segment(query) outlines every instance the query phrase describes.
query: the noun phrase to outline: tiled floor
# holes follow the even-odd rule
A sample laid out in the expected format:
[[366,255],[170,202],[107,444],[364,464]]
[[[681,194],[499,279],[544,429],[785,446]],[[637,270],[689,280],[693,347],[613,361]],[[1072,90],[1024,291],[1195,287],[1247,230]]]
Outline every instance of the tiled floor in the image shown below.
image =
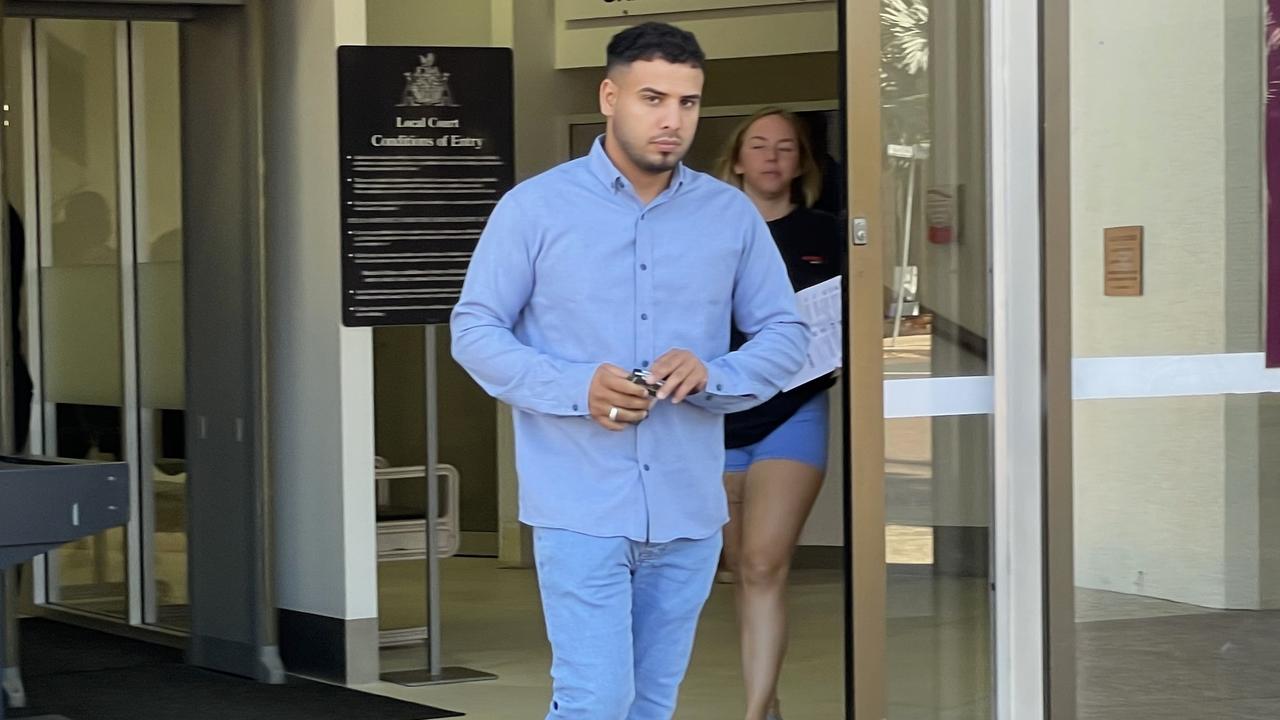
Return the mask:
[[[1274,720],[1280,717],[1280,612],[1224,612],[1131,595],[1081,589],[1076,592],[1079,720]],[[379,683],[362,689],[463,711],[471,717],[492,720],[541,718],[549,698],[548,659],[534,576],[529,570],[499,570],[493,560],[458,558],[445,561],[444,642],[445,661],[497,673],[499,680],[471,685],[411,688]],[[890,577],[889,664],[891,720],[978,720],[990,717],[989,608],[983,580],[931,576],[927,564],[901,568]],[[837,571],[796,570],[791,593],[793,613],[792,646],[782,681],[782,695],[789,720],[843,718],[842,580]],[[717,584],[703,617],[691,669],[683,690],[678,717],[687,720],[741,717],[741,693],[731,587]],[[380,588],[386,627],[421,625],[421,564],[407,562],[384,565]],[[896,528],[895,535],[907,561],[930,555],[927,536],[912,528]],[[383,662],[386,670],[422,666],[420,649],[388,650]],[[92,566],[77,547],[65,552],[67,576],[78,578]]]
[[[1274,720],[1280,717],[1280,612],[1222,612],[1146,598],[1082,589],[1078,591],[1079,720]],[[445,562],[445,661],[498,673],[499,680],[478,684],[410,689],[382,683],[363,688],[381,694],[452,708],[486,720],[541,718],[549,696],[548,655],[542,629],[534,577],[530,571],[497,569],[489,560],[456,559]],[[990,717],[989,614],[985,583],[978,579],[937,578],[916,570],[891,574],[889,604],[890,720],[978,720]],[[834,571],[797,570],[792,588],[793,640],[781,687],[787,719],[828,719],[843,718],[843,664],[840,574]],[[717,585],[705,612],[677,718],[696,720],[741,717],[741,693],[730,587]],[[405,567],[384,580],[384,596],[406,601],[414,595],[408,588],[398,594],[385,583],[415,585],[422,577]],[[412,668],[422,662],[420,650],[387,651],[384,669]],[[399,609],[401,621],[414,619],[407,605]]]
[[[470,716],[490,720],[540,718],[549,700],[548,653],[543,633],[535,581],[531,571],[498,569],[489,559],[454,559],[444,562],[446,596],[443,603],[445,664],[471,667],[499,674],[499,680],[467,685],[409,688],[380,683],[363,689],[467,712]],[[987,609],[982,581],[953,579],[938,583],[920,574],[895,579],[891,589],[890,654],[894,718],[974,720],[988,716]],[[788,718],[843,718],[844,691],[842,585],[839,571],[796,570],[792,586],[792,642],[780,692]],[[678,718],[693,720],[741,717],[742,695],[731,587],[717,584],[704,613],[689,675],[683,688]],[[408,564],[383,575],[382,596],[400,603],[412,598],[422,575]],[[422,652],[413,648],[386,651],[383,670],[422,666]],[[405,624],[416,619],[413,609],[385,607],[384,612]]]
[[1082,623],[1077,626],[1079,720],[1274,720],[1280,717],[1280,612],[1199,612]]

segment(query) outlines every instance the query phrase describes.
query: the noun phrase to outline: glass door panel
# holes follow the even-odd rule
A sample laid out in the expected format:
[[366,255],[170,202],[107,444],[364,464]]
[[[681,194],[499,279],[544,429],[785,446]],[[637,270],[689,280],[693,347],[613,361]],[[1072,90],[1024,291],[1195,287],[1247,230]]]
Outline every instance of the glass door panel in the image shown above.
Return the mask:
[[992,449],[991,305],[986,94],[985,4],[946,0],[884,0],[878,3],[847,3],[845,9],[850,208],[849,365],[853,584],[851,602],[854,671],[851,677],[854,717],[899,720],[980,720],[993,714],[991,561]]
[[[126,441],[121,244],[123,221],[132,208],[122,207],[120,137],[118,117],[120,22],[80,20],[40,20],[35,23],[35,69],[37,80],[38,163],[41,205],[39,300],[41,325],[44,453],[63,457],[96,460],[123,460],[128,458]],[[129,604],[127,530],[116,529],[63,547],[50,555],[49,596],[52,601],[83,610],[126,618]]]
[[[888,718],[895,720],[936,719],[974,720],[991,717],[991,607],[986,541],[975,530],[987,522],[984,502],[962,508],[944,489],[957,486],[985,487],[991,482],[987,463],[966,452],[964,446],[989,447],[990,420],[984,414],[971,416],[900,418],[885,420],[887,608]],[[950,435],[966,435],[966,444],[945,442]]]
[[187,477],[185,461],[185,354],[183,312],[183,249],[178,25],[171,22],[135,22],[130,25],[132,81],[136,219],[135,235],[140,429],[145,623],[185,628],[189,620],[187,593]]
[[107,615],[132,623],[184,628],[187,608],[185,418],[179,51],[177,23],[54,19],[8,20],[6,48],[18,58],[6,66],[10,98],[23,104],[7,111],[5,121],[20,128],[8,136],[7,154],[22,160],[7,167],[11,202],[17,202],[26,232],[27,267],[25,342],[35,388],[30,452],[67,458],[129,462],[135,513],[130,525],[67,546],[46,556],[40,601],[75,610]]

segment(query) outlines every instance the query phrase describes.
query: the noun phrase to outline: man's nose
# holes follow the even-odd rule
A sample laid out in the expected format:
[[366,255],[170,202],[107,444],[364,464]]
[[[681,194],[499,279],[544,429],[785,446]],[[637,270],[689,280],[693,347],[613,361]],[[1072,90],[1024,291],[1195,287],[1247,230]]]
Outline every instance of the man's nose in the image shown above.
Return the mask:
[[662,130],[679,130],[681,123],[680,113],[678,106],[673,105],[669,105],[665,107],[660,119]]

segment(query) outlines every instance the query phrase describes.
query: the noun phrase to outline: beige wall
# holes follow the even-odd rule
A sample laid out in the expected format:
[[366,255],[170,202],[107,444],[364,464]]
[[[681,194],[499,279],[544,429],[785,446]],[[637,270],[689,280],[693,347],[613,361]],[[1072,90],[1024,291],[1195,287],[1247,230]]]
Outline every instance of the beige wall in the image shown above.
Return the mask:
[[628,15],[621,9],[616,13],[603,12],[598,18],[568,22],[567,4],[575,0],[561,0],[555,3],[556,22],[551,28],[556,41],[555,66],[561,68],[597,67],[603,64],[605,47],[613,34],[632,24],[648,20],[670,21],[695,33],[708,58],[775,57],[801,53],[834,52],[838,46],[837,3],[832,0],[783,0],[771,3],[675,2],[666,3],[661,14],[648,14],[643,7]]
[[368,19],[368,41],[370,45],[436,45],[485,46],[490,44],[493,32],[493,3],[487,0],[366,0]]
[[[1259,350],[1261,228],[1259,123],[1261,38],[1256,3],[1246,0],[1206,3],[1195,0],[1086,0],[1072,5],[1073,333],[1076,357],[1221,353]],[[1276,472],[1261,461],[1278,438],[1271,397],[1243,397],[1078,401],[1075,409],[1076,547],[1078,585],[1153,596],[1216,607],[1276,606],[1277,531],[1274,512],[1262,513],[1276,503]],[[1145,225],[1145,295],[1137,298],[1106,298],[1103,285],[1103,230],[1120,225]]]
[[[1076,37],[1073,131],[1083,149],[1073,157],[1074,244],[1076,322],[1074,336],[1077,357],[1260,351],[1261,190],[1258,97],[1260,75],[1256,4],[1246,0],[1211,3],[1177,0],[1171,4],[1142,0],[1119,7],[1097,2],[1083,2],[1072,27]],[[1146,293],[1142,298],[1108,298],[1103,295],[1102,232],[1107,226],[1143,224],[1147,232]],[[1150,23],[1151,13],[1170,19],[1153,32],[1137,31]],[[1110,75],[1110,82],[1086,81]]]
[[1221,398],[1180,398],[1176,399],[1090,401],[1075,403],[1075,443],[1077,582],[1081,586],[1164,598],[1219,608],[1226,603],[1225,415]]

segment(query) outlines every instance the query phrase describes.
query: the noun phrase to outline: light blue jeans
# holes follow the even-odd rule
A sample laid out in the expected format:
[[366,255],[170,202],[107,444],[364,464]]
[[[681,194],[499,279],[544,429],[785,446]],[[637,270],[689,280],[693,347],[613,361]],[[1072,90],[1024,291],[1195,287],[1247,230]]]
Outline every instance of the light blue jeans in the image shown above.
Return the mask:
[[689,663],[698,618],[712,586],[722,542],[721,532],[703,540],[678,540],[666,543],[643,543],[621,538],[600,538],[558,529],[534,528],[535,557],[548,637],[552,648],[553,700],[546,720],[669,720],[674,714],[679,687]]

